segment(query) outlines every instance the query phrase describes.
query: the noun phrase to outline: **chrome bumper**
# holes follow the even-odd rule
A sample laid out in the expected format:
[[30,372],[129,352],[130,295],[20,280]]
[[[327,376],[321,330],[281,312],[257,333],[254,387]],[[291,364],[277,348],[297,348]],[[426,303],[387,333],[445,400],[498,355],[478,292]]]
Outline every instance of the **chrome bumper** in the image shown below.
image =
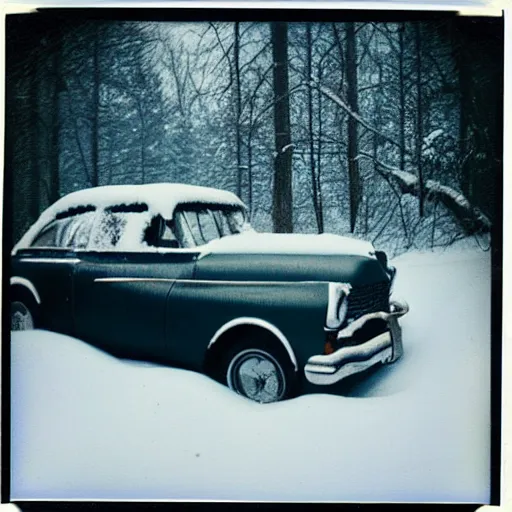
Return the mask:
[[378,363],[392,363],[402,356],[403,350],[401,329],[397,319],[410,311],[408,306],[405,302],[391,301],[390,306],[390,312],[379,312],[366,314],[350,324],[338,333],[338,338],[350,338],[370,320],[383,320],[387,322],[389,330],[359,345],[343,347],[331,354],[325,355],[315,355],[309,358],[304,370],[308,382],[319,385],[328,385],[333,384],[349,376],[365,370]]

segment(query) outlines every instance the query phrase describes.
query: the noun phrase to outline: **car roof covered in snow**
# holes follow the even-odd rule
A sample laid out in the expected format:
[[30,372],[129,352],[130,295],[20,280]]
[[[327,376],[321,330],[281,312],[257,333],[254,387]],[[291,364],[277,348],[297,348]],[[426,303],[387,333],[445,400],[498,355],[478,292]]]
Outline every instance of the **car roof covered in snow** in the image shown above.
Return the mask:
[[139,185],[111,185],[85,189],[70,193],[60,199],[50,207],[55,213],[79,206],[93,205],[98,209],[114,205],[140,203],[146,203],[151,211],[157,212],[167,217],[172,215],[177,204],[194,202],[233,205],[244,205],[234,193],[217,189],[192,185],[168,183],[153,183]]
[[36,222],[25,234],[14,248],[13,253],[22,248],[28,247],[39,232],[59,214],[75,208],[91,206],[100,209],[112,206],[142,203],[147,204],[149,212],[153,214],[159,214],[166,218],[171,218],[177,205],[191,203],[220,204],[220,205],[245,207],[244,203],[234,194],[230,192],[213,188],[192,185],[172,183],[153,183],[149,184],[125,185],[109,185],[79,190],[62,197],[44,211]]

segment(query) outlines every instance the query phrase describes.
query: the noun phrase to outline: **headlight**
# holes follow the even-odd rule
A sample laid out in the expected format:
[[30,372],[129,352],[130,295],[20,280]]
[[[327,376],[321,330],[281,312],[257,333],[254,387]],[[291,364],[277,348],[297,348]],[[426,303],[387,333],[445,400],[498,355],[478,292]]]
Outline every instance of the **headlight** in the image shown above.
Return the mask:
[[350,294],[351,286],[349,283],[329,283],[329,292],[327,313],[326,320],[326,328],[332,330],[340,328],[344,321],[348,310],[348,295]]

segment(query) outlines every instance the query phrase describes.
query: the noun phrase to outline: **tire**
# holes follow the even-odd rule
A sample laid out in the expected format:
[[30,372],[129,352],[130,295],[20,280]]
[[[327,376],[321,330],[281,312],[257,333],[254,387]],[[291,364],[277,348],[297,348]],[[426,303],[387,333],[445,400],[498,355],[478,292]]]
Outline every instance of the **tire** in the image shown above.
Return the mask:
[[36,321],[35,308],[31,305],[27,305],[25,301],[15,299],[11,303],[11,331],[30,330],[34,329],[36,326]]
[[294,394],[297,378],[295,370],[286,351],[273,342],[255,338],[234,343],[222,357],[220,367],[218,372],[219,380],[237,393],[247,398],[260,403],[269,403],[291,398]]

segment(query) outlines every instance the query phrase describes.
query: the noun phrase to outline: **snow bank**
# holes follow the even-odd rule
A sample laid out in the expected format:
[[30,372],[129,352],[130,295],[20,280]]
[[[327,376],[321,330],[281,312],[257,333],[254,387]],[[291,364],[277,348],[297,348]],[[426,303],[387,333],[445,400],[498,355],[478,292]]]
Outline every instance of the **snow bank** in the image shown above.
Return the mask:
[[12,334],[12,498],[267,500],[489,502],[489,329],[490,265],[488,253],[460,249],[441,253],[405,254],[392,262],[399,267],[395,293],[408,299],[412,311],[403,319],[405,355],[398,363],[380,369],[339,396],[315,394],[280,403],[261,405],[248,401],[202,375],[185,371],[119,361],[75,339],[40,331]]

